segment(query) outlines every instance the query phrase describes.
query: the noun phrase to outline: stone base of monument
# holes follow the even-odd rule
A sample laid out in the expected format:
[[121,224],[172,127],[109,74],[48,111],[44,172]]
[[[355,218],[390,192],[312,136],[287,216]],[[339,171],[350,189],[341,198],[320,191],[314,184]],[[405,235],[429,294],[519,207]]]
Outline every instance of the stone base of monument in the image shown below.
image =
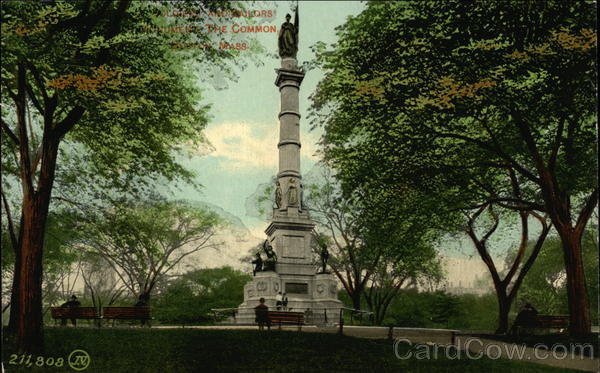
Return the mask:
[[312,325],[332,325],[338,322],[342,303],[337,298],[337,282],[333,275],[328,273],[300,275],[296,274],[282,274],[272,271],[258,272],[252,280],[244,286],[244,302],[239,305],[235,323],[246,325],[255,323],[254,307],[258,306],[260,298],[265,298],[265,304],[273,311],[277,310],[276,301],[278,292],[285,293],[288,299],[287,308],[279,310],[305,313],[305,324]]

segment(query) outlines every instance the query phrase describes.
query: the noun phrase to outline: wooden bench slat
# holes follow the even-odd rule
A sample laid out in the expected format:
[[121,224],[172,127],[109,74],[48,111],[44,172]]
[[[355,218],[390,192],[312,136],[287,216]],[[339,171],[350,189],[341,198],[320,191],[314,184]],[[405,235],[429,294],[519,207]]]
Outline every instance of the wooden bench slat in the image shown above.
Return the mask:
[[534,318],[527,322],[519,322],[515,321],[514,327],[517,327],[523,329],[564,329],[568,328],[569,324],[569,316],[563,315],[536,315]]
[[147,306],[134,306],[130,307],[103,307],[103,318],[108,319],[131,319],[135,320],[146,319],[151,319],[151,307]]
[[303,320],[303,318],[292,318],[276,317],[270,317],[271,320],[275,320],[292,321]]
[[297,325],[300,327],[304,322],[304,313],[298,312],[283,312],[269,311],[268,316],[270,323],[275,324]]
[[564,328],[568,327],[569,321],[569,316],[559,315],[537,315],[536,317],[537,323],[539,328]]
[[53,319],[99,319],[100,316],[94,307],[51,307],[51,314]]

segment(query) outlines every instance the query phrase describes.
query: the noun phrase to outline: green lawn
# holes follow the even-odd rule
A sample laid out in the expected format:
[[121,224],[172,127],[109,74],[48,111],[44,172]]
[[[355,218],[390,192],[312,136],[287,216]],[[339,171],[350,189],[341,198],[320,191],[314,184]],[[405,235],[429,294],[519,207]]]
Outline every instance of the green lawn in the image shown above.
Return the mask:
[[[529,363],[522,363],[505,360],[451,360],[443,358],[428,360],[400,360],[395,356],[392,341],[361,339],[333,334],[313,333],[300,333],[293,331],[279,331],[263,332],[246,330],[134,329],[50,328],[45,331],[46,357],[67,357],[73,349],[82,349],[88,352],[92,362],[84,372],[114,373],[153,372],[253,372],[433,372],[564,372],[564,369],[555,369]],[[3,360],[8,372],[75,372],[66,365],[61,368],[17,367],[7,364],[11,353],[10,340],[3,346]],[[408,347],[402,347],[399,352],[405,354]]]

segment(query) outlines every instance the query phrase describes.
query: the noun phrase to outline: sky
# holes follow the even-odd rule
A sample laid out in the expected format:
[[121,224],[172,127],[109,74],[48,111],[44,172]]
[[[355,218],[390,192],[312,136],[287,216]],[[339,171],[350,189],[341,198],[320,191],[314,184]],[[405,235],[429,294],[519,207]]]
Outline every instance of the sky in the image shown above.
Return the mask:
[[[212,252],[205,253],[198,257],[198,262],[208,266],[223,265],[222,261],[235,265],[234,257],[242,257],[260,240],[266,238],[264,231],[269,223],[246,211],[246,200],[255,193],[261,184],[268,183],[276,175],[278,166],[278,153],[277,146],[279,131],[278,115],[280,108],[279,92],[274,83],[276,76],[275,69],[281,66],[277,53],[277,33],[228,35],[243,42],[245,37],[256,37],[267,50],[259,57],[263,64],[259,66],[249,63],[246,69],[240,72],[237,81],[218,79],[209,84],[205,81],[198,81],[199,86],[205,87],[203,104],[211,104],[210,121],[204,133],[212,145],[212,152],[202,147],[193,158],[182,160],[183,165],[197,173],[197,182],[203,186],[199,191],[191,186],[180,185],[171,188],[174,198],[214,205],[237,218],[235,224],[241,222],[253,237],[240,238],[245,233],[223,234],[224,247],[218,255]],[[309,47],[320,41],[330,46],[337,41],[335,28],[345,22],[348,16],[360,14],[366,3],[357,1],[301,1],[299,12],[299,48],[297,56],[298,65],[315,58]],[[307,116],[310,103],[309,97],[325,74],[319,68],[308,71],[302,83],[299,95],[300,112],[302,117],[300,122],[301,152],[301,171],[304,176],[314,167],[319,158],[315,154],[321,133],[319,129],[310,132]],[[476,252],[467,238],[449,237],[438,244],[443,256],[465,260],[477,275],[485,271],[477,266]],[[262,25],[276,25],[278,30],[287,13],[291,13],[292,2],[258,1],[250,9],[259,10],[272,10],[273,17],[256,19]],[[456,271],[450,270],[454,279],[473,282],[460,274],[463,268],[462,263]],[[247,20],[237,18],[225,22],[230,29],[232,23],[245,24]],[[501,252],[513,243],[502,241]]]
[[[206,149],[200,149],[197,156],[184,160],[183,164],[197,174],[197,180],[202,186],[200,192],[188,185],[174,190],[174,197],[213,204],[238,217],[254,236],[264,239],[265,220],[246,215],[245,200],[255,192],[258,186],[267,182],[277,173],[277,146],[278,134],[279,92],[274,83],[276,77],[275,68],[281,67],[277,51],[277,33],[231,35],[240,38],[256,36],[267,51],[259,58],[265,63],[260,67],[251,63],[240,74],[237,82],[228,81],[226,89],[207,88],[204,93],[204,103],[212,106],[210,111],[211,119],[204,133],[214,149],[207,154]],[[335,27],[344,23],[348,16],[358,14],[366,5],[361,1],[301,1],[299,7],[299,46],[298,57],[299,65],[314,58],[310,46],[320,41],[331,44],[336,42]],[[308,97],[315,89],[318,82],[323,76],[323,71],[315,69],[308,72],[300,88],[301,136],[301,171],[304,175],[318,160],[315,153],[320,135],[317,131],[310,132],[308,128],[307,111],[310,105]],[[263,24],[280,26],[285,20],[285,13],[291,13],[292,2],[272,2],[260,1],[250,8],[258,10],[273,10],[273,17],[260,20]],[[245,24],[245,19],[235,19],[232,23]],[[204,87],[207,83],[199,82]]]

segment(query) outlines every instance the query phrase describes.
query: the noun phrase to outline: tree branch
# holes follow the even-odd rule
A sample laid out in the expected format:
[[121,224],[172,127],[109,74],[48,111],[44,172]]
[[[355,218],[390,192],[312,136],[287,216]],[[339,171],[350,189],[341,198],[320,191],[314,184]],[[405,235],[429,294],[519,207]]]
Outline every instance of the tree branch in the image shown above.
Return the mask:
[[[532,210],[536,210],[541,212],[545,212],[546,210],[544,206],[540,204],[533,202],[520,199],[516,198],[504,197],[497,198],[492,198],[488,199],[484,202],[476,205],[470,206],[466,209],[474,209],[486,206],[492,204],[496,204],[506,208],[517,210],[525,210],[527,211]],[[500,204],[503,202],[508,202],[522,205],[522,207],[517,206],[513,206],[505,204]]]
[[538,170],[541,174],[545,170],[547,170],[546,166],[539,152],[531,131],[531,129],[527,123],[521,115],[515,109],[511,110],[511,114],[524,140]]
[[75,106],[77,107],[72,108],[63,120],[57,123],[54,129],[54,135],[59,139],[63,137],[66,133],[72,129],[75,124],[79,121],[85,112],[85,108],[79,106]]
[[11,245],[16,253],[18,249],[19,245],[16,234],[14,229],[14,225],[11,212],[10,207],[7,201],[4,191],[1,191],[2,202],[3,202],[5,209],[7,217],[8,226],[9,234],[11,242]]
[[492,217],[494,221],[494,223],[492,226],[484,236],[481,240],[481,242],[485,245],[490,236],[496,231],[499,225],[499,216],[493,210],[493,205],[490,204],[488,208],[489,213]]
[[19,137],[20,172],[21,176],[23,192],[23,198],[28,199],[32,197],[34,193],[31,174],[31,167],[29,151],[29,144],[26,125],[25,112],[25,107],[26,103],[25,96],[26,70],[22,62],[18,64],[17,83],[18,90],[15,103],[16,107],[17,121]]
[[564,126],[566,119],[566,114],[563,114],[562,118],[559,120],[559,124],[557,130],[552,150],[548,160],[548,166],[549,170],[554,171],[556,164],[558,154],[563,137]]
[[587,200],[582,210],[579,215],[577,222],[575,226],[575,230],[580,234],[582,233],[586,226],[588,221],[591,216],[598,201],[598,187],[596,187],[590,195]]
[[496,154],[503,159],[508,162],[517,170],[526,177],[535,183],[539,183],[539,178],[529,171],[515,160],[507,154],[497,149],[482,141],[475,139],[462,135],[450,133],[446,133],[440,132],[433,130],[434,134],[439,135],[437,136],[457,139],[472,143],[476,145],[482,149],[487,150]]
[[18,146],[20,145],[19,139],[17,137],[4,120],[5,119],[0,118],[1,124],[2,124],[2,128],[3,130],[12,141]]
[[521,239],[517,253],[512,265],[504,279],[503,282],[508,286],[510,283],[520,264],[525,253],[528,241],[528,214],[523,212],[519,213],[521,221]]
[[550,230],[552,226],[548,225],[545,218],[534,212],[530,213],[539,221],[542,226],[542,231],[539,236],[533,249],[531,254],[525,263],[513,285],[508,296],[510,300],[515,296],[524,278],[530,269],[537,257]]
[[28,96],[31,100],[34,106],[38,111],[41,115],[44,115],[44,110],[35,96],[33,89],[29,83],[27,83],[26,86]]

